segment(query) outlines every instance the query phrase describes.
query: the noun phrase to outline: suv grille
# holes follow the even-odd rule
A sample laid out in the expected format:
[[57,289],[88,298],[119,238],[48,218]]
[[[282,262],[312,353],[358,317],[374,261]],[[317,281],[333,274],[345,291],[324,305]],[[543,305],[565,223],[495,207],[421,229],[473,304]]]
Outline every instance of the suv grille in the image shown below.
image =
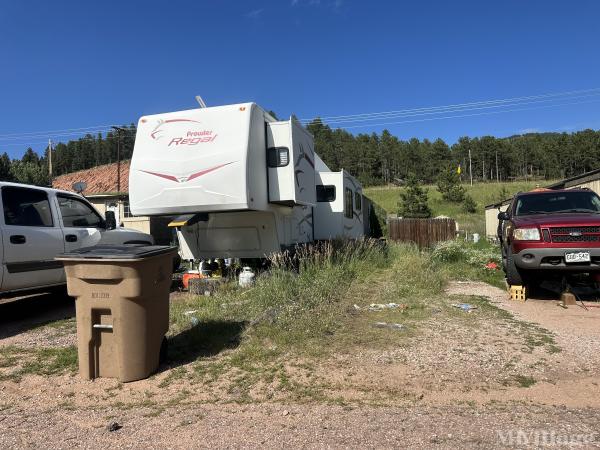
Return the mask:
[[551,227],[550,231],[552,242],[562,243],[579,242],[600,242],[600,226],[586,226],[582,227]]
[[600,235],[583,235],[579,236],[563,235],[553,235],[553,242],[596,242],[600,241]]
[[586,227],[556,227],[550,228],[551,234],[568,234],[573,232],[578,233],[600,233],[600,226],[588,226]]

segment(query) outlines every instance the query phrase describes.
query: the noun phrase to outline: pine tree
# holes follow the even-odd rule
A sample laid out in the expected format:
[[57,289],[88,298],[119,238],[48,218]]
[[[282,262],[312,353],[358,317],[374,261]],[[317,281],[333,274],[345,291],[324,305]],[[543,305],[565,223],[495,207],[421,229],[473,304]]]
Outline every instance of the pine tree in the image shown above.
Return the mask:
[[428,194],[427,190],[421,187],[416,177],[412,174],[408,177],[406,187],[400,194],[399,208],[398,215],[405,218],[427,218],[431,217],[431,211],[428,205]]
[[465,192],[460,183],[460,179],[456,169],[452,167],[449,167],[440,173],[437,180],[437,186],[439,191],[442,195],[444,200],[451,202],[459,203],[465,200]]

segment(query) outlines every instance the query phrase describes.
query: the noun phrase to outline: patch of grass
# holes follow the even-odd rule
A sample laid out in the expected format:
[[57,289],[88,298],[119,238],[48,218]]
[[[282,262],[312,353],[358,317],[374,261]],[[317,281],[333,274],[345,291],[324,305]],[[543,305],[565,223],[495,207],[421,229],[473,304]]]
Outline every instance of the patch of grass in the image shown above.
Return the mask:
[[[457,239],[452,241],[441,242],[432,250],[431,257],[438,263],[440,268],[446,272],[446,278],[454,280],[477,280],[482,281],[502,289],[506,289],[505,277],[504,273],[501,269],[501,256],[500,249],[497,245],[491,244],[485,240],[481,240],[477,244],[470,242],[465,242],[461,239]],[[493,263],[497,266],[496,270],[485,267],[489,263]]]
[[66,373],[75,373],[78,365],[77,350],[75,346],[54,348],[50,347],[46,348],[31,349],[14,346],[8,346],[6,347],[0,347],[0,367],[13,369],[0,373],[0,379],[9,379],[14,381],[18,381],[25,375],[54,375]]
[[514,377],[514,378],[520,388],[527,388],[533,386],[536,382],[536,381],[533,377],[521,375],[518,375]]
[[[257,390],[296,399],[314,399],[324,395],[314,376],[314,361],[335,352],[353,352],[358,347],[379,348],[400,345],[418,329],[416,324],[432,316],[430,298],[443,295],[444,275],[425,253],[410,245],[394,245],[384,248],[376,241],[327,244],[305,249],[296,262],[280,257],[273,258],[273,269],[259,275],[253,288],[245,289],[229,286],[210,297],[191,297],[172,306],[171,317],[172,325],[169,333],[171,364],[193,363],[187,375],[190,380],[208,384],[219,382],[219,387],[234,393],[238,402],[248,401],[251,397],[248,393]],[[364,310],[371,303],[391,303],[402,303],[404,307],[379,313]],[[374,328],[373,323],[382,321],[406,324],[405,331]],[[161,388],[181,377],[180,371],[162,380]],[[293,265],[300,266],[299,271],[289,270]],[[298,367],[305,364],[313,370]],[[353,304],[358,304],[361,309],[357,311]]]

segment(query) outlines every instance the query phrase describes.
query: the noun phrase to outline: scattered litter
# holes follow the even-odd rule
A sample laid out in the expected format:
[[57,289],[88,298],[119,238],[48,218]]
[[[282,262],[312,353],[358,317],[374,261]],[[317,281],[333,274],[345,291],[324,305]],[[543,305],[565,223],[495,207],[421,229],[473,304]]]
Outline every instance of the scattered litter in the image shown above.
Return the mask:
[[183,314],[187,316],[194,314],[199,310],[188,310],[190,311],[185,311]]
[[406,326],[402,324],[398,323],[396,323],[376,322],[373,327],[380,328],[386,328],[398,330],[402,330],[406,329]]
[[498,270],[500,269],[497,263],[496,263],[492,261],[490,262],[488,262],[484,267],[485,269],[493,271]]
[[194,326],[195,326],[199,324],[199,319],[197,317],[193,316],[190,319],[190,321],[193,327]]
[[289,411],[288,410],[284,410],[282,414],[284,416],[285,416],[289,415]]
[[355,304],[353,306],[355,310],[361,310],[360,306],[359,306]]
[[469,313],[478,308],[477,307],[477,306],[465,303],[460,303],[458,304],[452,304],[452,306],[457,308],[461,309],[466,312]]
[[[371,311],[380,311],[388,309],[398,309],[396,308],[406,309],[408,305],[402,304],[393,303],[381,304],[374,304],[374,303],[369,305],[368,310]],[[355,307],[357,306],[356,304]]]
[[122,426],[117,422],[112,422],[107,426],[107,430],[110,432],[113,432],[118,430],[122,428]]

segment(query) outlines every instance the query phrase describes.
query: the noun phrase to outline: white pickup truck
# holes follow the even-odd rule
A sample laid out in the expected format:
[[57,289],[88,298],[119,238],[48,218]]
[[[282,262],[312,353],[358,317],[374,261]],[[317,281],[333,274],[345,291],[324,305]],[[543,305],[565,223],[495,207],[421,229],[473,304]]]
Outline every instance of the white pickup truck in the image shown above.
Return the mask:
[[0,274],[0,295],[21,291],[42,289],[63,285],[66,281],[62,263],[53,259],[57,254],[78,248],[100,244],[153,244],[153,236],[134,230],[115,227],[114,217],[107,217],[106,221],[84,197],[70,192],[0,181],[0,208],[3,213],[0,219],[0,252],[2,263],[2,270]]

